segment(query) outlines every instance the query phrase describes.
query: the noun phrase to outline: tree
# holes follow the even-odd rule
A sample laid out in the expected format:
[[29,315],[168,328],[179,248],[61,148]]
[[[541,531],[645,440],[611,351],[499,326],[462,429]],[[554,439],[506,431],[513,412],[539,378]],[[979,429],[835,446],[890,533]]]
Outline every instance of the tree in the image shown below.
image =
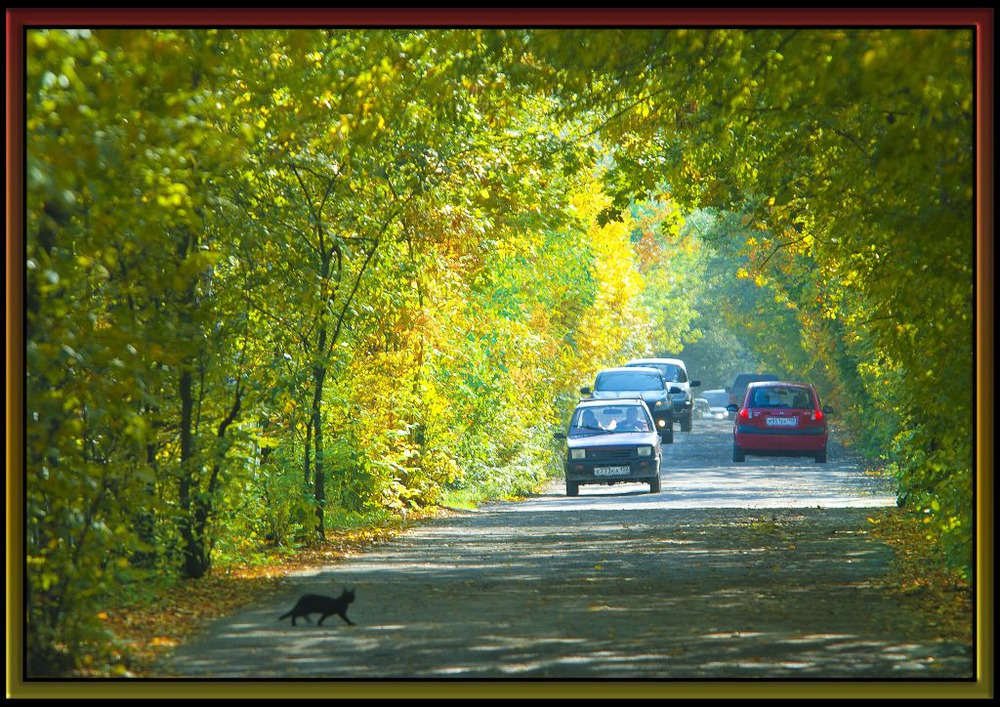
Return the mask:
[[[795,29],[537,32],[531,46],[552,65],[570,109],[596,114],[603,137],[616,146],[612,183],[622,204],[665,183],[673,198],[688,206],[703,205],[749,215],[760,231],[746,241],[749,277],[771,285],[796,309],[812,350],[837,356],[829,364],[854,405],[890,398],[900,424],[900,443],[893,451],[905,500],[925,508],[959,566],[971,562],[972,374],[973,198],[973,30],[961,28],[901,29]],[[928,405],[928,371],[950,370],[958,384],[940,387]]]
[[[647,352],[697,351],[698,340],[715,336],[752,360],[823,379],[864,425],[867,439],[886,440],[907,501],[923,508],[960,563],[966,559],[970,533],[971,385],[928,391],[927,365],[971,380],[971,244],[940,233],[971,233],[971,39],[964,30],[172,30],[32,30],[27,34],[26,469],[29,664],[31,674],[64,674],[91,651],[109,650],[98,618],[102,601],[141,577],[204,577],[219,546],[236,557],[267,540],[289,544],[322,539],[330,522],[404,512],[456,492],[496,496],[528,491],[557,459],[551,435],[595,370]],[[783,331],[779,344],[764,338],[763,331]],[[889,415],[864,417],[872,403]]]

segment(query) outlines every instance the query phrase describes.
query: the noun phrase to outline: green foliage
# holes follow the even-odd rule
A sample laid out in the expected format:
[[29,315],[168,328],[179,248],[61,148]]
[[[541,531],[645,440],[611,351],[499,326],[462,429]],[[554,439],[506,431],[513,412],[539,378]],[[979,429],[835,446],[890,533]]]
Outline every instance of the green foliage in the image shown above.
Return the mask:
[[572,108],[603,117],[602,134],[617,147],[611,183],[619,203],[666,183],[673,197],[685,204],[710,206],[746,216],[738,236],[746,261],[739,273],[759,289],[746,297],[774,299],[768,319],[751,323],[751,330],[800,332],[801,345],[775,347],[759,339],[751,344],[767,365],[814,375],[831,386],[831,396],[859,422],[863,436],[883,443],[898,431],[908,442],[881,451],[893,459],[905,501],[923,506],[953,559],[966,570],[971,566],[972,510],[969,491],[972,464],[973,318],[973,29],[800,29],[547,32],[535,46],[553,63]]
[[926,510],[927,525],[960,564],[968,562],[972,531],[972,253],[971,38],[964,30],[78,30],[27,32],[25,313],[27,618],[29,675],[66,675],[107,641],[97,607],[147,573],[194,578],[210,572],[214,554],[229,562],[265,546],[296,547],[323,536],[324,526],[395,517],[455,497],[504,497],[527,493],[559,465],[551,437],[597,369],[643,353],[683,352],[706,387],[727,386],[738,371],[759,366],[816,379],[867,443],[866,451],[896,469],[905,502]]

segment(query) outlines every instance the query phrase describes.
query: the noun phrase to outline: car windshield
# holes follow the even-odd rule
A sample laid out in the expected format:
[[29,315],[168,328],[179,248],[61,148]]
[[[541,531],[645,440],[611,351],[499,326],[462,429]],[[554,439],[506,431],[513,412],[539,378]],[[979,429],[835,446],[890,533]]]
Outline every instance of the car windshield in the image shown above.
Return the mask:
[[595,390],[606,391],[662,390],[664,386],[663,380],[658,373],[638,371],[614,371],[599,374],[595,384]]
[[811,396],[808,390],[802,388],[784,387],[774,387],[769,386],[754,389],[751,399],[751,407],[807,409],[812,408]]
[[686,382],[686,378],[683,369],[678,366],[671,364],[659,364],[658,367],[667,381],[672,382]]
[[686,378],[684,370],[678,365],[666,363],[653,363],[643,363],[627,364],[633,366],[645,366],[655,368],[659,370],[667,382],[686,382]]
[[637,405],[610,405],[606,406],[590,406],[577,409],[572,417],[569,436],[586,436],[596,434],[606,434],[632,432],[649,432],[652,428],[652,424],[645,410]]

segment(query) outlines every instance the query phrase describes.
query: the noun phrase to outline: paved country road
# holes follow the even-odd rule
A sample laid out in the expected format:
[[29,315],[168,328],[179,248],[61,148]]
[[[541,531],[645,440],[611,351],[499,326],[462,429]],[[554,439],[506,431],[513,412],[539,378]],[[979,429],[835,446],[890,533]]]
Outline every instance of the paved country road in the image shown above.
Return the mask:
[[[880,585],[893,553],[867,533],[872,509],[896,503],[888,482],[868,475],[833,445],[827,465],[806,460],[753,458],[736,465],[731,460],[729,423],[703,422],[666,447],[663,491],[650,495],[647,485],[583,486],[579,497],[567,498],[561,483],[524,502],[497,504],[424,522],[371,552],[292,578],[286,592],[216,622],[162,664],[162,676],[197,678],[282,679],[340,681],[345,688],[366,685],[400,688],[393,680],[456,684],[471,679],[497,681],[504,690],[528,681],[602,680],[581,684],[593,695],[613,684],[621,689],[675,687],[682,681],[713,685],[746,679],[756,686],[787,687],[786,681],[926,681],[930,688],[974,679],[973,647],[944,640]],[[332,616],[321,625],[277,620],[303,592],[337,594],[344,587],[355,587],[357,598],[348,611],[353,627]]]

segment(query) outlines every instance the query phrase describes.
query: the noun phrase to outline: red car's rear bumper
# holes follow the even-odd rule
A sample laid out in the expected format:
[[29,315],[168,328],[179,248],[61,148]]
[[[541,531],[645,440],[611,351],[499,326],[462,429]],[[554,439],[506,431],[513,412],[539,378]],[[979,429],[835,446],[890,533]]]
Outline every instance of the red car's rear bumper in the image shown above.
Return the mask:
[[807,428],[795,433],[762,431],[758,430],[744,430],[737,429],[734,434],[734,442],[740,449],[761,451],[818,452],[826,448],[828,440],[828,432],[824,429],[817,429],[813,430]]

